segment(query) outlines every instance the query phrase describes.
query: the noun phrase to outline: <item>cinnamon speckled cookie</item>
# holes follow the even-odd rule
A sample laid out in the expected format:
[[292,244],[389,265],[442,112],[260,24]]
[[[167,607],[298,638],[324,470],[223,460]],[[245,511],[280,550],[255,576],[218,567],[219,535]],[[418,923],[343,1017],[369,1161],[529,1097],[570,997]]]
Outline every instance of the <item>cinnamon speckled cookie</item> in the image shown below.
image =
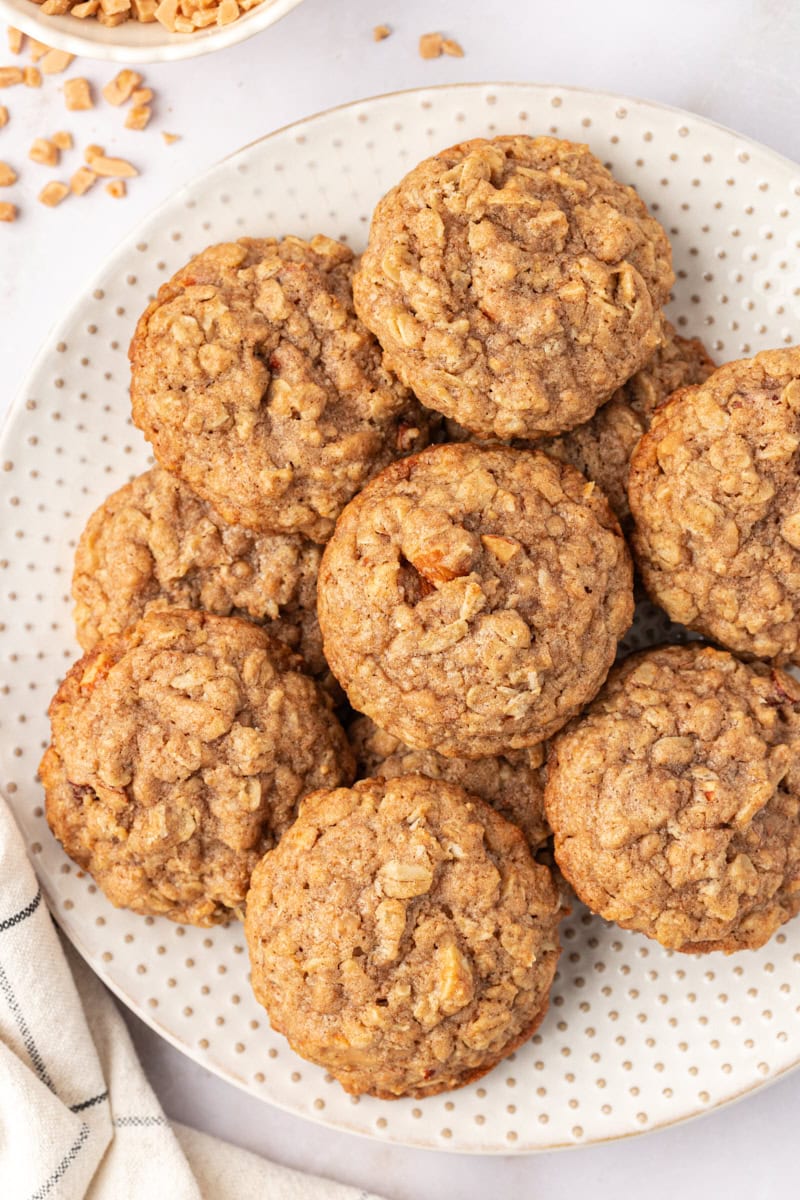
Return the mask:
[[582,423],[649,359],[661,342],[661,312],[674,278],[667,235],[632,188],[621,185],[586,146],[547,137],[532,138],[519,135],[464,142],[420,163],[380,201],[374,213],[368,246],[354,280],[355,303],[362,320],[378,337],[394,370],[423,402],[483,438],[541,438]]
[[358,775],[388,778],[417,774],[454,783],[488,803],[506,819],[513,822],[522,830],[532,851],[539,849],[551,834],[544,815],[545,745],[541,744],[530,749],[478,760],[445,757],[434,750],[417,750],[405,745],[392,735],[381,729],[368,717],[360,716],[349,726],[348,736],[356,758]]
[[388,468],[346,507],[323,557],[318,584],[318,610],[326,658],[353,705],[407,745],[455,757],[480,758],[534,746],[546,739],[597,693],[613,661],[617,644],[633,615],[631,562],[615,518],[601,492],[572,468],[538,452],[465,444],[436,446]]
[[657,413],[649,432],[638,445],[631,464],[629,499],[636,525],[633,543],[645,587],[671,617],[743,655],[800,664],[800,349],[766,351],[750,359],[726,364],[702,384],[677,393]]
[[90,518],[77,546],[73,579],[74,614],[79,644],[88,651],[100,640],[137,622],[146,612],[169,607],[204,610],[220,616],[235,615],[268,624],[268,632],[299,652],[314,676],[327,676],[316,612],[316,581],[322,548],[298,534],[261,534],[225,523],[213,507],[172,474],[157,467],[131,481],[108,498]]
[[759,947],[800,908],[800,684],[780,670],[742,663],[729,654],[693,643],[654,649],[631,657],[613,672],[596,702],[556,738],[551,749],[545,798],[558,865],[581,899],[599,915],[652,937],[671,949],[694,953]]
[[521,832],[460,786],[419,776],[366,780],[351,788],[316,792],[303,802],[295,825],[255,869],[247,902],[246,930],[255,995],[267,1010],[273,1027],[287,1037],[293,1049],[333,1074],[348,1092],[382,1097],[427,1096],[472,1082],[528,1038],[543,1019],[558,957],[559,896],[548,869],[533,862]]
[[160,464],[176,472],[229,522],[264,532],[302,533],[318,541],[326,540],[342,507],[372,475],[397,457],[425,445],[427,428],[421,409],[409,392],[385,369],[380,347],[355,314],[352,297],[353,254],[346,246],[319,235],[307,243],[298,238],[248,239],[212,246],[194,258],[165,285],[140,319],[130,348],[133,418],[151,443]]
[[620,520],[627,527],[630,517],[627,489],[631,455],[649,426],[656,410],[675,390],[704,382],[716,368],[700,340],[682,338],[669,323],[664,322],[664,343],[646,364],[599,409],[591,420],[569,432],[540,444],[546,452],[573,465],[602,489]]
[[103,640],[71,669],[49,707],[53,739],[40,767],[49,825],[72,859],[89,872],[114,905],[197,925],[219,924],[241,913],[253,866],[290,824],[301,796],[320,786],[345,784],[352,778],[353,762],[346,738],[317,684],[298,668],[300,659],[251,623],[192,611],[153,612],[125,632]]
[[[627,491],[631,455],[649,426],[654,412],[674,391],[687,386],[704,382],[716,368],[700,340],[682,338],[668,321],[663,322],[664,342],[644,366],[601,407],[590,420],[567,433],[535,443],[537,447],[561,461],[570,463],[601,488],[626,530],[631,522]],[[444,422],[445,441],[479,441],[455,421]],[[519,448],[529,448],[534,444],[516,438],[512,444]]]

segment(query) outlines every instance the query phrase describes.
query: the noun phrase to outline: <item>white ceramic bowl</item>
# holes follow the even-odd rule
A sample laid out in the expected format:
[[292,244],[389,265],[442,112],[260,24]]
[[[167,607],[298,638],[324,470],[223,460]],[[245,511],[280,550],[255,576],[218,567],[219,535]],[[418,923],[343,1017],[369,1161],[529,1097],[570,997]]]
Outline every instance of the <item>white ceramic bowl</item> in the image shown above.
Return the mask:
[[273,24],[299,4],[302,0],[266,0],[228,25],[221,27],[213,26],[192,34],[171,34],[158,22],[146,23],[130,20],[110,29],[92,18],[78,19],[67,14],[62,16],[45,16],[33,0],[0,0],[0,15],[6,22],[48,45],[76,55],[128,64],[165,62],[194,57],[231,46],[246,39]]

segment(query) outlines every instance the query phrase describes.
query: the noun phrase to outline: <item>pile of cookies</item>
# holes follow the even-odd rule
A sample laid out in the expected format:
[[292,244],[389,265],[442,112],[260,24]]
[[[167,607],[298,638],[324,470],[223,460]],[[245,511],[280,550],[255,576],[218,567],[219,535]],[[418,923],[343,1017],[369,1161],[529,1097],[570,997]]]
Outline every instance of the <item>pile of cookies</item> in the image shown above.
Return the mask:
[[[201,926],[244,918],[255,994],[296,1051],[329,1071],[353,1094],[425,1096],[475,1080],[530,1036],[545,1015],[570,888],[600,916],[690,954],[758,947],[800,908],[800,686],[780,665],[800,663],[800,350],[773,351],[716,369],[699,341],[681,338],[663,316],[673,278],[668,237],[632,189],[617,182],[584,145],[520,136],[465,142],[421,163],[378,203],[364,257],[327,238],[244,239],[206,249],[166,283],[140,319],[130,348],[133,415],[160,464],[110,497],[90,519],[77,549],[73,586],[80,658],[51,703],[52,741],[40,766],[52,832],[116,905]],[[634,560],[647,591],[671,618],[711,640],[656,647],[612,665],[634,614]]]

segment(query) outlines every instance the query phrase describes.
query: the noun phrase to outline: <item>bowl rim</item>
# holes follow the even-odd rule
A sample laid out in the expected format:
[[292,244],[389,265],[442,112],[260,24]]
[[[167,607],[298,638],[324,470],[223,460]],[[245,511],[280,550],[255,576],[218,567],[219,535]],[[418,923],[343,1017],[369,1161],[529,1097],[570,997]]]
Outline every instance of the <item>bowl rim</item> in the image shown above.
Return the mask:
[[[139,65],[178,61],[200,56],[235,45],[276,23],[300,4],[303,0],[266,0],[225,27],[216,26],[190,34],[171,34],[157,23],[152,23],[163,30],[163,40],[153,45],[128,45],[123,42],[95,40],[80,32],[92,18],[82,21],[67,14],[43,19],[35,0],[0,0],[0,18],[27,35],[57,49],[85,58],[122,64]],[[121,30],[130,23],[126,22],[116,28]]]

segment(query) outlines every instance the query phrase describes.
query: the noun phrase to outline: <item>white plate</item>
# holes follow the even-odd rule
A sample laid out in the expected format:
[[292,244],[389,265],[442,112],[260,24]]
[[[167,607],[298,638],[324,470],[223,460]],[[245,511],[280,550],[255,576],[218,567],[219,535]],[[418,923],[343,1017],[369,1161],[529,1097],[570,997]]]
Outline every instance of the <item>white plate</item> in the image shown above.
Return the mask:
[[115,27],[108,27],[93,18],[80,19],[67,14],[59,16],[46,16],[32,0],[0,0],[0,18],[34,38],[73,54],[120,63],[139,64],[174,61],[194,57],[237,44],[273,24],[299,4],[302,0],[266,0],[228,25],[220,27],[213,26],[189,35],[171,33],[158,22],[142,23],[131,19]]
[[112,909],[88,878],[68,862],[46,827],[35,772],[47,735],[46,704],[75,651],[68,595],[73,547],[86,518],[107,493],[148,464],[146,445],[128,417],[126,350],[136,317],[158,285],[194,253],[212,241],[242,235],[324,232],[362,246],[372,208],[381,193],[422,156],[466,137],[519,130],[584,138],[621,179],[635,184],[672,236],[678,277],[671,314],[683,331],[701,335],[720,361],[790,342],[800,319],[797,256],[800,233],[800,169],[756,144],[686,113],[604,94],[532,85],[471,85],[418,91],[361,102],[311,118],[245,148],[178,193],[127,240],[49,339],[7,421],[0,453],[0,782],[19,820],[51,906],[68,935],[105,982],[148,1023],[202,1064],[259,1097],[318,1121],[388,1141],[483,1153],[538,1150],[618,1138],[694,1116],[750,1090],[794,1066],[800,1055],[800,921],[786,927],[762,951],[696,959],[671,953],[578,911],[563,927],[564,949],[549,1015],[533,1041],[475,1086],[421,1102],[351,1101],[326,1074],[295,1057],[249,994],[244,939],[239,925],[207,932]]

